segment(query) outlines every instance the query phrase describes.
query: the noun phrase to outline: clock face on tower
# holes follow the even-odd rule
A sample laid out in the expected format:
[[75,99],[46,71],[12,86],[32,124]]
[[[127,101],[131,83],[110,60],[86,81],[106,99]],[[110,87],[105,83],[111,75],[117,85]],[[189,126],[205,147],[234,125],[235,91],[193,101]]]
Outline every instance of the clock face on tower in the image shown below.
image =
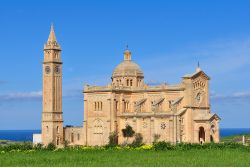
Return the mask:
[[50,67],[51,66],[46,66],[45,69],[45,73],[48,74],[49,74],[51,70]]
[[54,70],[56,74],[60,74],[60,67],[59,66],[55,66]]

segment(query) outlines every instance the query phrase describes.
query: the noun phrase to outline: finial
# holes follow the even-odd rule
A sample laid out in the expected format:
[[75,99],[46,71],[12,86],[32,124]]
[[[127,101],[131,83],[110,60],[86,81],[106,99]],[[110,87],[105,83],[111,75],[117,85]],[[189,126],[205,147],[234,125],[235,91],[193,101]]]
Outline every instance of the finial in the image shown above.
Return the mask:
[[53,30],[54,32],[54,25],[52,21],[51,23],[51,32]]
[[200,64],[198,60],[196,71],[197,72],[201,71]]
[[126,46],[126,50],[128,50],[128,43]]

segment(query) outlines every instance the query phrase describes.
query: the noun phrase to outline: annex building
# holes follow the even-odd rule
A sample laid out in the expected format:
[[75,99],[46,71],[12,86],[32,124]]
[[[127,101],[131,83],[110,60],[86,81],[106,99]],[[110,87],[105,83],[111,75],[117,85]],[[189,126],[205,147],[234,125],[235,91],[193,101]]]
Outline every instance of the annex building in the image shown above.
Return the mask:
[[82,127],[63,127],[62,97],[62,69],[61,48],[56,39],[54,30],[52,25],[48,40],[44,47],[43,78],[43,100],[42,123],[42,132],[41,137],[42,143],[46,145],[51,142],[58,146],[62,146],[66,140],[71,145],[104,145],[108,143],[108,138],[111,132],[118,132],[118,143],[121,144],[127,140],[122,136],[122,130],[126,125],[130,125],[136,133],[140,133],[143,137],[143,143],[152,143],[155,135],[159,135],[159,141],[164,140],[173,143],[186,142],[190,143],[219,142],[219,124],[220,118],[210,110],[209,91],[209,76],[199,67],[191,74],[182,76],[182,80],[179,84],[173,85],[163,84],[155,86],[150,86],[144,83],[144,74],[139,65],[132,61],[132,54],[127,48],[124,52],[124,56],[123,60],[112,72],[110,84],[105,86],[94,86],[86,85],[83,90],[84,104],[84,118]]

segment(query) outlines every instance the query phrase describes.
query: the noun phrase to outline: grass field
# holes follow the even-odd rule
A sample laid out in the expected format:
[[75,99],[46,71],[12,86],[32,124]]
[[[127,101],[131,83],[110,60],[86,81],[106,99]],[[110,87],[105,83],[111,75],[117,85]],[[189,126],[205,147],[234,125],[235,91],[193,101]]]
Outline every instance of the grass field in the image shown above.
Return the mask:
[[209,150],[197,150],[194,149],[186,151],[179,151],[175,150],[169,151],[148,151],[126,150],[90,150],[86,151],[68,150],[55,152],[49,151],[36,151],[27,153],[21,152],[15,152],[11,153],[0,154],[0,166],[3,167],[53,167],[61,167],[92,166],[90,167],[100,166],[104,167],[109,166],[115,167],[130,166],[153,166],[157,167],[164,166],[209,166],[249,166],[250,162],[250,152],[238,149]]
[[238,135],[225,137],[221,138],[221,142],[231,142],[242,143],[242,136],[244,135],[245,136],[245,140],[246,144],[250,144],[250,134],[241,134],[243,135]]

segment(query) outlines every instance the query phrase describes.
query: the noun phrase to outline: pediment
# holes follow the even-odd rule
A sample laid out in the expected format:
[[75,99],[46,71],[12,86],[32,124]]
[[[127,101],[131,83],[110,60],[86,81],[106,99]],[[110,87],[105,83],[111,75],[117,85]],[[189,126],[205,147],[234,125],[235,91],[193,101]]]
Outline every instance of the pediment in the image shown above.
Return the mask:
[[217,114],[213,114],[213,116],[209,119],[212,120],[221,120],[221,119]]

